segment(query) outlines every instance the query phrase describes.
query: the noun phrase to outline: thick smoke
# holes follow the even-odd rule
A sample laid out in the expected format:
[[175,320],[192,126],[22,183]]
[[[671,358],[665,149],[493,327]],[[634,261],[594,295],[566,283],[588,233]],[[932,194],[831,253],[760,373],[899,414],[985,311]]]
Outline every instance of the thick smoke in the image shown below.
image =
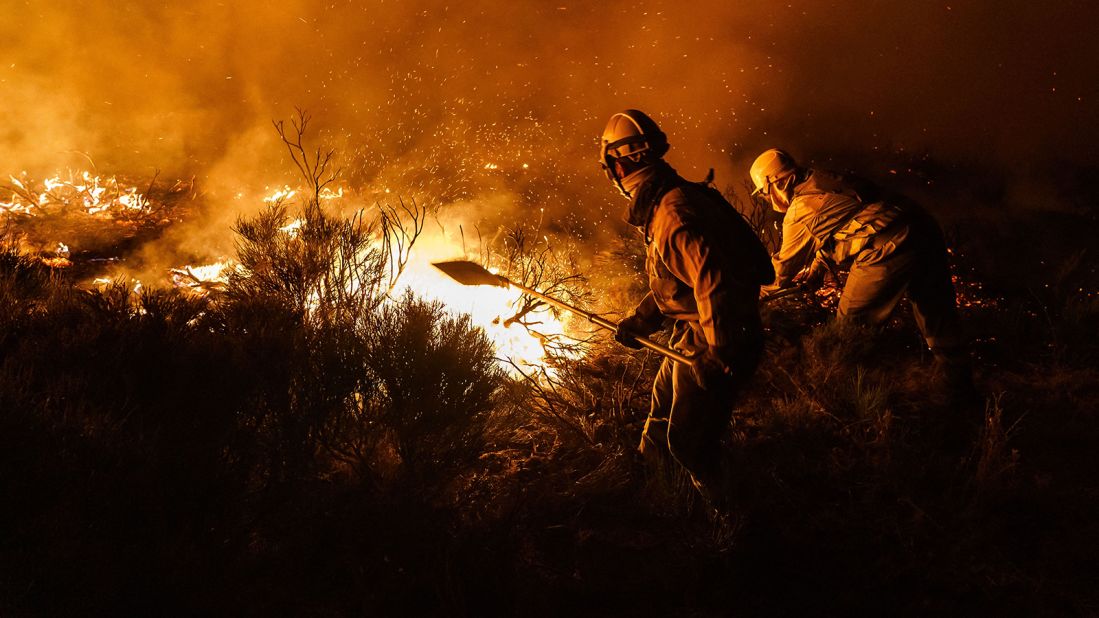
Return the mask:
[[346,182],[371,198],[399,195],[431,203],[491,203],[477,214],[495,223],[539,213],[549,228],[589,239],[620,228],[621,204],[596,167],[595,141],[607,116],[625,107],[641,107],[661,123],[674,145],[668,159],[686,176],[699,179],[714,166],[720,185],[739,186],[755,153],[780,144],[806,160],[896,174],[899,183],[925,187],[929,174],[943,187],[969,185],[974,174],[1003,191],[1040,196],[1032,181],[1096,167],[1097,42],[1091,31],[1098,11],[1088,0],[1034,3],[965,0],[903,3],[817,0],[777,2],[515,2],[339,1],[227,2],[206,0],[184,3],[5,0],[0,29],[0,72],[5,112],[0,125],[0,172],[45,174],[60,168],[86,166],[85,154],[102,170],[137,177],[196,177],[209,199],[209,220],[196,221],[168,242],[195,253],[268,187],[289,181],[289,162],[269,123],[302,107],[314,115],[315,144],[337,149]]

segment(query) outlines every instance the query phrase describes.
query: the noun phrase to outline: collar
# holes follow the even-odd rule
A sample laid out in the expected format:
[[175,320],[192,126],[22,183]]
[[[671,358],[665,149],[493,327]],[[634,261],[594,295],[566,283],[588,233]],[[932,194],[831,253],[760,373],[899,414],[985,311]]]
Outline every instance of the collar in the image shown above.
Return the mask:
[[622,179],[622,183],[632,197],[625,218],[628,223],[645,231],[647,237],[647,229],[656,206],[667,192],[677,185],[679,177],[673,168],[661,159],[652,165],[637,171]]

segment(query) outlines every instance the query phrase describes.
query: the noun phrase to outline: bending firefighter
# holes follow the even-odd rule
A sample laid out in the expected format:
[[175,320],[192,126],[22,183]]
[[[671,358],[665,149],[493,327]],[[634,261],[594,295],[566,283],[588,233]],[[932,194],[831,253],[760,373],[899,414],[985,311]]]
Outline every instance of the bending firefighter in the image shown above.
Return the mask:
[[708,182],[696,183],[684,180],[662,158],[669,148],[666,136],[651,119],[640,111],[626,110],[611,117],[601,139],[601,162],[608,177],[629,201],[626,219],[643,234],[646,247],[646,267],[650,291],[632,314],[621,322],[615,339],[627,346],[637,347],[636,338],[654,333],[669,319],[676,321],[669,345],[696,358],[692,366],[665,359],[654,381],[650,411],[639,448],[648,459],[653,453],[669,452],[691,475],[696,486],[706,494],[719,478],[720,439],[729,422],[735,400],[755,370],[764,344],[759,312],[760,286],[774,280],[769,255],[742,217]]
[[784,213],[781,248],[773,258],[777,281],[764,292],[770,292],[800,284],[813,288],[818,287],[829,269],[842,268],[850,269],[838,308],[838,317],[873,325],[883,324],[907,291],[918,326],[950,385],[965,388],[970,380],[969,367],[959,326],[945,243],[939,226],[925,210],[904,199],[886,198],[873,186],[855,178],[798,166],[789,154],[774,148],[759,155],[749,171],[756,190],[777,212]]

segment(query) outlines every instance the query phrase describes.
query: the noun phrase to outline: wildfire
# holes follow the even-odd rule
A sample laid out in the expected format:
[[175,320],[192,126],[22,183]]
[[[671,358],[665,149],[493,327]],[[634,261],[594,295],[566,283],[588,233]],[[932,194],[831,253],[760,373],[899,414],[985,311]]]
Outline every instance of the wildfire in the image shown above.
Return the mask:
[[11,184],[5,188],[11,193],[7,202],[0,202],[0,213],[34,216],[51,207],[69,208],[76,207],[88,215],[111,218],[117,212],[142,211],[148,208],[149,200],[135,187],[122,185],[116,177],[102,177],[86,170],[78,173],[70,170],[65,176],[58,174],[39,183],[31,181],[25,172],[18,177],[10,176]]
[[120,276],[116,278],[104,277],[97,277],[92,281],[92,285],[98,288],[103,288],[107,286],[126,284],[134,294],[139,294],[144,290],[144,285],[140,280],[133,278],[128,278]]
[[264,203],[273,203],[290,199],[294,197],[297,193],[297,191],[292,189],[288,186],[283,186],[285,187],[275,189],[272,193],[263,198]]
[[964,308],[997,308],[1000,301],[996,298],[987,294],[982,283],[977,280],[972,280],[964,278],[956,274],[952,274],[952,280],[955,289],[957,306]]
[[303,223],[301,219],[296,219],[284,227],[280,228],[280,231],[289,235],[292,237],[296,237],[300,228]]
[[547,309],[540,309],[524,316],[521,321],[515,318],[523,293],[517,289],[488,286],[464,286],[435,269],[430,263],[449,258],[460,252],[441,239],[429,239],[423,246],[417,245],[398,287],[411,289],[420,296],[441,302],[453,311],[470,315],[473,324],[483,329],[496,348],[502,365],[511,372],[546,369],[549,353],[546,347],[553,342],[567,338],[567,316],[557,317]]
[[[522,294],[519,290],[487,286],[469,287],[461,285],[435,269],[430,263],[461,253],[460,243],[439,233],[419,238],[408,257],[408,261],[390,296],[398,299],[407,288],[423,298],[440,302],[456,314],[469,314],[473,325],[482,328],[496,347],[502,367],[514,373],[546,369],[548,353],[547,346],[566,337],[566,316],[560,319],[544,308],[526,314],[521,320],[516,318]],[[220,259],[213,263],[200,266],[187,265],[169,270],[173,285],[197,294],[206,294],[223,290],[230,274],[237,265],[230,260]],[[279,230],[292,237],[296,237],[304,221],[296,219]],[[282,190],[282,199],[296,192]]]
[[42,262],[47,266],[51,268],[65,268],[71,266],[70,254],[71,254],[69,247],[66,244],[59,242],[53,256],[42,258]]
[[[390,295],[397,299],[407,287],[423,298],[440,302],[454,312],[470,315],[473,324],[483,329],[495,346],[502,365],[513,372],[545,369],[550,348],[560,355],[560,342],[566,339],[566,315],[559,318],[545,308],[521,312],[522,294],[518,289],[463,286],[438,272],[430,263],[464,254],[462,239],[450,238],[442,231],[419,238],[408,255],[405,267]],[[127,224],[147,218],[154,206],[146,194],[112,176],[103,176],[87,171],[71,171],[38,181],[32,180],[26,172],[9,177],[11,182],[0,186],[0,218],[18,217],[24,220],[48,216],[79,216]],[[172,285],[196,294],[216,293],[225,289],[229,276],[237,266],[231,259],[219,258],[212,262],[198,265],[187,264],[167,270],[166,278]],[[72,252],[66,243],[57,243],[53,250],[37,250],[43,263],[53,268],[66,268],[72,266]],[[284,185],[265,187],[264,203],[276,203],[300,197],[301,190]],[[127,279],[136,291],[143,285],[140,281],[122,273],[116,280],[104,273],[90,281],[91,286],[105,286]],[[345,198],[345,189],[325,187],[317,197],[323,201]],[[295,219],[280,230],[292,238],[298,235],[303,222]],[[485,169],[497,169],[496,164],[488,164]]]
[[[289,200],[298,195],[298,190],[290,188],[287,184],[282,187],[277,187],[273,190],[269,187],[264,188],[271,192],[262,199],[266,203],[272,203]],[[344,189],[340,187],[333,189],[326,187],[321,190],[317,196],[322,201],[339,199],[344,197]]]
[[[421,297],[440,302],[456,313],[469,314],[473,324],[483,329],[496,348],[502,365],[510,371],[521,370],[544,369],[547,361],[547,346],[566,337],[566,325],[545,308],[528,313],[520,320],[515,318],[522,296],[519,290],[494,287],[468,287],[457,283],[434,268],[431,263],[463,253],[461,239],[451,238],[443,231],[418,237],[407,257],[408,261],[395,284],[392,295],[396,299],[408,288]],[[298,192],[287,185],[276,189],[263,200],[272,203],[294,197]],[[330,189],[324,187],[318,196],[322,200],[337,200],[344,197],[344,188]],[[299,219],[295,219],[279,230],[295,238],[304,222]],[[391,253],[400,251],[391,246]]]
[[214,263],[200,266],[187,265],[179,268],[170,269],[170,276],[173,284],[177,287],[187,289],[193,292],[203,294],[224,289],[228,279],[229,275],[236,266],[231,260],[222,260]]
[[[85,239],[101,240],[114,236],[132,236],[137,229],[148,229],[168,222],[161,209],[162,202],[152,203],[146,193],[114,176],[104,176],[88,171],[70,171],[37,181],[26,172],[8,176],[8,183],[0,182],[0,223],[7,221],[17,233],[15,239],[21,250],[37,255],[43,264],[51,268],[66,268],[72,266],[74,253],[88,255]],[[175,185],[160,194],[164,197],[179,195],[187,186],[178,180]],[[73,242],[73,250],[65,243],[59,243],[52,237],[60,232]],[[95,259],[106,261],[114,257],[98,255]],[[119,227],[117,235],[111,230]]]

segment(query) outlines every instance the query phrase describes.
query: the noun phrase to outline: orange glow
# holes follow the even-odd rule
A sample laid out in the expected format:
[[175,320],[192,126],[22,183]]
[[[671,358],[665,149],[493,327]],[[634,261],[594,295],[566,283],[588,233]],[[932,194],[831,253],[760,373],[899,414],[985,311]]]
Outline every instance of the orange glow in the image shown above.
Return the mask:
[[[463,286],[430,265],[462,254],[461,241],[441,231],[433,231],[418,238],[409,256],[407,264],[388,297],[399,298],[407,288],[421,298],[440,302],[456,314],[469,314],[474,325],[483,329],[495,346],[501,366],[513,373],[551,370],[547,367],[548,355],[545,345],[547,339],[566,337],[568,316],[556,317],[548,310],[535,311],[525,316],[523,325],[511,319],[523,294],[517,289],[486,286]],[[222,259],[212,263],[198,266],[187,265],[169,269],[172,285],[197,294],[206,294],[224,289],[230,274],[236,266],[232,260]],[[296,195],[297,191],[282,187],[263,199],[269,203]],[[303,220],[296,219],[279,230],[295,238],[303,224]],[[332,193],[332,199],[342,196],[341,192]]]
[[194,292],[203,294],[224,288],[229,276],[235,265],[231,260],[223,260],[213,263],[200,266],[187,265],[179,268],[170,269],[170,276],[173,283],[176,287],[184,288]]
[[496,346],[501,365],[514,372],[516,367],[526,373],[547,368],[548,355],[545,344],[548,339],[566,337],[571,316],[562,315],[559,319],[546,309],[530,313],[524,319],[525,325],[509,319],[514,315],[522,294],[518,289],[489,286],[465,286],[455,281],[434,267],[431,263],[463,256],[460,245],[442,235],[419,239],[413,250],[410,260],[398,284],[398,289],[408,288],[424,298],[440,301],[455,312],[469,314],[473,324],[483,329]]

